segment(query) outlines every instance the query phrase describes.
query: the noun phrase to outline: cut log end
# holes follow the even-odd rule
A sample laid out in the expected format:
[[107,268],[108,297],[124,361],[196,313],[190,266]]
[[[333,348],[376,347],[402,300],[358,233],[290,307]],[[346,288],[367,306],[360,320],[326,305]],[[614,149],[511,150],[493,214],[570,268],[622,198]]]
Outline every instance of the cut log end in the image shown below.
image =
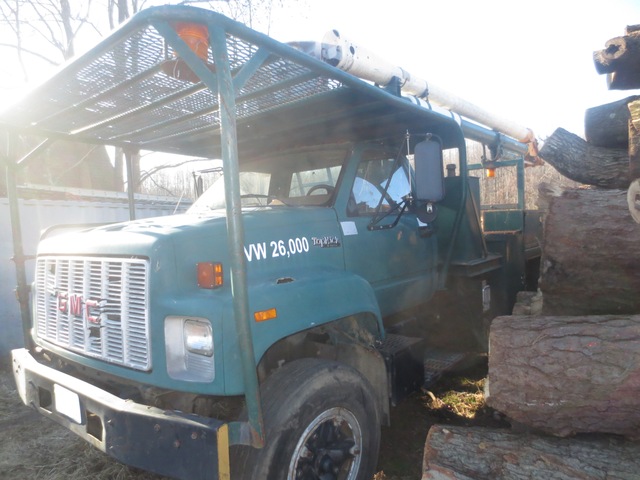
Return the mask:
[[630,186],[627,193],[627,201],[629,210],[631,215],[635,222],[640,224],[640,179],[636,179]]
[[639,69],[638,66],[640,59],[640,35],[635,31],[626,35],[612,38],[605,43],[605,49],[593,52],[593,59],[595,68],[598,74],[603,74],[621,73],[626,74],[637,74]]

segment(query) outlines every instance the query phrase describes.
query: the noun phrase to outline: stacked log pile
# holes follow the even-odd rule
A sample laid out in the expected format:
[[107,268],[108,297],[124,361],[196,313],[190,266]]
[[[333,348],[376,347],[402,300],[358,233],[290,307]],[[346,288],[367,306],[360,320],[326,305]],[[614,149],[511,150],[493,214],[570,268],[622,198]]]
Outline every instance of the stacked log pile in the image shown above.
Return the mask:
[[[546,141],[539,155],[570,179],[586,184],[582,188],[564,189],[542,184],[540,204],[545,211],[542,265],[538,295],[523,295],[511,315],[494,319],[490,333],[489,371],[485,393],[486,404],[510,419],[512,430],[469,428],[435,425],[429,432],[424,450],[423,479],[577,479],[640,478],[640,224],[640,96],[631,96],[617,102],[588,109],[585,114],[585,140],[561,128]],[[640,26],[627,27],[624,36],[609,40],[604,50],[593,53],[597,72],[608,76],[609,89],[640,88]]]
[[[615,102],[587,109],[585,113],[585,139],[560,128],[551,135],[540,152],[541,157],[570,179],[589,185],[604,188],[626,190],[628,207],[633,218],[640,224],[640,96],[635,95]],[[606,74],[608,87],[613,90],[624,90],[640,88],[640,24],[626,27],[625,35],[611,39],[605,44],[605,49],[594,52],[593,57],[596,70],[599,74]]]
[[541,193],[548,208],[544,220],[544,240],[539,287],[543,295],[542,313],[546,315],[588,315],[640,313],[640,225],[636,224],[629,215],[626,192],[619,189],[599,189],[591,188],[559,189],[541,188]]

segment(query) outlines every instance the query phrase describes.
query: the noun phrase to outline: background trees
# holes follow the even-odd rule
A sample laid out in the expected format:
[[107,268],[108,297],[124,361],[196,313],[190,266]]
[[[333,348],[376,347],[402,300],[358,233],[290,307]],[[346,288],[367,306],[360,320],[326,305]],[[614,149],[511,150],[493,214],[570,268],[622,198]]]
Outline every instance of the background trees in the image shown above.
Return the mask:
[[[0,89],[11,96],[25,85],[35,83],[51,74],[54,69],[79,53],[84,47],[96,44],[103,36],[143,8],[167,2],[151,0],[4,0],[0,4],[0,52],[4,60],[0,65]],[[127,179],[123,179],[123,155],[121,151],[87,148],[57,142],[45,153],[46,159],[34,170],[25,169],[20,180],[25,182],[58,186],[123,190]],[[133,181],[136,191],[162,195],[193,196],[193,168],[185,167],[185,161],[167,163],[164,167],[155,167],[146,171],[139,158],[134,161]],[[217,11],[268,34],[274,9],[284,7],[286,0],[221,0],[215,1],[189,0],[172,3],[190,4]],[[13,155],[30,150],[38,141],[34,139],[20,138],[18,144],[11,147]],[[6,138],[0,138],[0,150],[4,156],[8,148]],[[0,169],[0,195],[4,189],[4,169]],[[175,172],[180,167],[188,172]]]

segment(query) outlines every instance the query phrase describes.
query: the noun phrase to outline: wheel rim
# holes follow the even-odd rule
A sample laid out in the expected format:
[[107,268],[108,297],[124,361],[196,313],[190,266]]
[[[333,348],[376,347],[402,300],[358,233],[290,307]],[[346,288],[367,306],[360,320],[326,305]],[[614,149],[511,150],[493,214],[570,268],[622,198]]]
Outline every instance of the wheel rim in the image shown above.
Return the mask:
[[289,468],[288,480],[354,480],[358,474],[362,451],[362,430],[354,414],[343,408],[336,407],[325,411],[318,416],[309,424],[300,437],[293,454]]

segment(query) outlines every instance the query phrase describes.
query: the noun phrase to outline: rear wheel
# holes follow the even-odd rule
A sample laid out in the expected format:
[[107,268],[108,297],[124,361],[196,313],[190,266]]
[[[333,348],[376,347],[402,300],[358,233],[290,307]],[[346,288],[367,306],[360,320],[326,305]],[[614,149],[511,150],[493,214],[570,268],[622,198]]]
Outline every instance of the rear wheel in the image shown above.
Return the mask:
[[354,370],[339,363],[314,359],[302,359],[287,364],[269,378],[262,387],[262,403],[265,422],[266,446],[262,449],[232,447],[232,479],[303,480],[369,480],[373,476],[377,461],[380,439],[380,419],[373,390],[365,378]]

